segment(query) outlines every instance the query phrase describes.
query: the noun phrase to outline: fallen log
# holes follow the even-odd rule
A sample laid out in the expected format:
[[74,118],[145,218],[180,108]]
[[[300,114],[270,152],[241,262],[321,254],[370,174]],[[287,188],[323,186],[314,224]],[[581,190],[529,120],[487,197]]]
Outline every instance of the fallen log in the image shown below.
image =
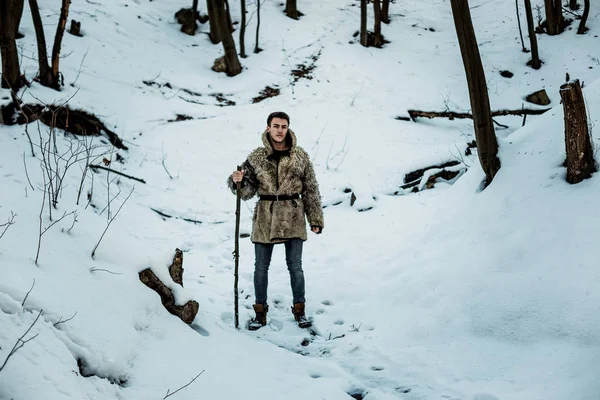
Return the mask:
[[[462,113],[450,111],[437,112],[435,111],[408,110],[408,114],[414,123],[417,118],[447,118],[451,120],[458,119],[474,119],[471,113]],[[546,109],[530,109],[508,110],[500,110],[492,111],[492,117],[514,115],[514,116],[535,115],[540,115],[550,110],[550,108]]]
[[49,127],[55,127],[75,135],[88,136],[98,136],[103,135],[107,137],[110,143],[118,149],[128,150],[116,133],[109,129],[98,117],[83,110],[71,109],[67,106],[57,106],[34,104],[23,104],[20,108],[20,112],[17,118],[17,123],[22,125],[39,120]]
[[411,189],[411,192],[415,193],[425,189],[432,189],[439,178],[445,181],[450,181],[466,171],[467,167],[459,165],[462,163],[455,161],[450,161],[442,164],[430,166],[416,170],[406,174],[404,180],[404,184],[400,186],[400,190],[393,192],[394,196],[404,192],[404,190]]
[[[194,321],[199,309],[199,303],[192,299],[183,305],[175,305],[175,297],[172,290],[160,280],[154,272],[149,268],[139,272],[139,277],[140,281],[153,290],[160,296],[163,306],[172,314],[178,317],[185,323],[190,324]],[[183,254],[180,249],[176,249],[172,264],[169,267],[169,273],[174,282],[183,287]]]

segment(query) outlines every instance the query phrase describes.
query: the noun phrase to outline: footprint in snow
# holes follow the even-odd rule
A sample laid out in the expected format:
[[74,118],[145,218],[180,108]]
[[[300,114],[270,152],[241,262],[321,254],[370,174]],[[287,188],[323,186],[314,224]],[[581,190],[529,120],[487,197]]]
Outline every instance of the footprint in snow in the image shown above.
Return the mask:
[[334,324],[337,325],[343,325],[344,323],[345,322],[341,319],[338,319],[334,321]]
[[321,302],[323,305],[330,306],[333,304],[330,300],[325,300]]
[[369,368],[373,371],[382,371],[386,368],[382,366],[372,366]]
[[315,314],[319,315],[324,313],[326,311],[323,309],[317,309],[315,312]]

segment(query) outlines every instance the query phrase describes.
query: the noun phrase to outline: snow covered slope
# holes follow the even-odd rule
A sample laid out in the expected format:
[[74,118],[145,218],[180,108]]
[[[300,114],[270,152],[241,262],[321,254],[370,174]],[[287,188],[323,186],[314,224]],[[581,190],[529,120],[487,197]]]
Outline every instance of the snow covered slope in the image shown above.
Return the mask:
[[[53,220],[77,210],[76,224],[70,215],[42,235],[38,266],[34,262],[38,245],[44,180],[37,147],[33,158],[23,126],[0,127],[0,225],[16,213],[15,222],[0,240],[0,363],[4,362],[16,341],[43,312],[25,339],[38,335],[15,353],[0,372],[0,399],[161,399],[202,373],[191,385],[169,399],[349,399],[351,395],[367,399],[556,400],[594,400],[599,398],[600,315],[597,239],[600,235],[596,203],[600,191],[596,176],[574,187],[564,182],[564,139],[558,89],[566,74],[586,82],[585,94],[592,127],[597,123],[600,104],[598,83],[598,16],[591,12],[588,35],[578,36],[573,29],[557,37],[538,36],[543,67],[537,72],[525,66],[529,55],[521,52],[513,2],[471,1],[471,6],[493,108],[521,108],[525,94],[546,87],[554,108],[542,116],[529,117],[523,129],[519,117],[497,118],[510,128],[498,130],[502,168],[491,186],[481,192],[482,172],[475,157],[462,155],[473,134],[471,121],[420,120],[416,123],[395,120],[409,109],[469,111],[468,94],[448,1],[391,4],[391,24],[382,28],[389,42],[384,49],[362,48],[353,36],[359,25],[358,1],[300,1],[298,7],[306,15],[296,22],[286,18],[279,2],[266,1],[261,8],[261,52],[241,60],[245,71],[233,79],[209,70],[223,48],[211,45],[204,32],[192,38],[181,33],[172,15],[188,2],[98,0],[71,4],[71,17],[81,21],[83,38],[65,35],[61,65],[66,85],[61,93],[34,84],[22,92],[25,102],[62,102],[95,113],[125,140],[129,151],[115,151],[95,138],[96,154],[106,151],[112,168],[145,180],[145,184],[99,170],[92,181],[88,177],[78,206],[77,199],[83,170],[76,164],[69,169]],[[288,111],[299,142],[312,156],[325,206],[325,232],[305,243],[304,269],[307,281],[307,309],[315,323],[315,335],[296,327],[289,309],[291,296],[282,248],[274,251],[269,283],[270,325],[254,333],[233,328],[233,264],[235,201],[224,180],[259,142],[269,112]],[[190,328],[164,310],[157,295],[139,282],[138,271],[150,267],[164,276],[176,248],[184,250],[184,289],[177,290],[178,301],[197,300],[201,310]],[[393,196],[407,171],[455,159],[471,167],[453,186],[441,184],[420,193]],[[242,323],[251,316],[253,247],[247,238],[241,239],[240,300]],[[37,56],[32,23],[26,6],[21,30],[22,66],[28,78],[35,77]],[[54,32],[60,1],[39,1],[47,35]],[[299,64],[315,66],[310,79],[294,80],[289,73]],[[242,233],[250,232],[253,201],[242,204]],[[267,86],[280,88],[282,94],[255,104],[251,101]],[[77,139],[57,133],[57,148],[62,155]],[[35,145],[48,130],[34,122],[27,127]],[[252,17],[247,34],[247,48],[252,49],[256,15]],[[92,259],[91,253],[109,222],[123,203]],[[50,225],[46,206],[43,210],[42,231]],[[239,17],[239,5],[231,1],[234,20]],[[511,80],[500,76],[501,69],[515,73]],[[358,198],[351,207],[349,188]],[[193,118],[175,123],[178,114]]]

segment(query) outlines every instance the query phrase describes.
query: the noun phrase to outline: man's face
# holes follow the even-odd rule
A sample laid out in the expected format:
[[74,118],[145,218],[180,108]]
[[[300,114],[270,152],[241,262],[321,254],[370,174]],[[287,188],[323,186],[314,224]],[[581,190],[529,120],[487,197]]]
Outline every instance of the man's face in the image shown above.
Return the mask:
[[288,130],[288,123],[286,119],[278,118],[276,117],[271,120],[271,125],[266,128],[268,132],[272,141],[278,143],[284,143]]

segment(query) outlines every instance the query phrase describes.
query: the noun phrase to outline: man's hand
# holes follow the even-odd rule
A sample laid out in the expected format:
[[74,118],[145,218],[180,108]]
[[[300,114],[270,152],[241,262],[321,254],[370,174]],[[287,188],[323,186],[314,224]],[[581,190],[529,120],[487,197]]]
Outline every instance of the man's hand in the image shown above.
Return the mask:
[[242,181],[245,171],[241,170],[243,171],[234,171],[231,176],[234,183],[238,183]]
[[311,226],[311,231],[316,234],[320,234],[322,230],[323,229],[319,226]]

